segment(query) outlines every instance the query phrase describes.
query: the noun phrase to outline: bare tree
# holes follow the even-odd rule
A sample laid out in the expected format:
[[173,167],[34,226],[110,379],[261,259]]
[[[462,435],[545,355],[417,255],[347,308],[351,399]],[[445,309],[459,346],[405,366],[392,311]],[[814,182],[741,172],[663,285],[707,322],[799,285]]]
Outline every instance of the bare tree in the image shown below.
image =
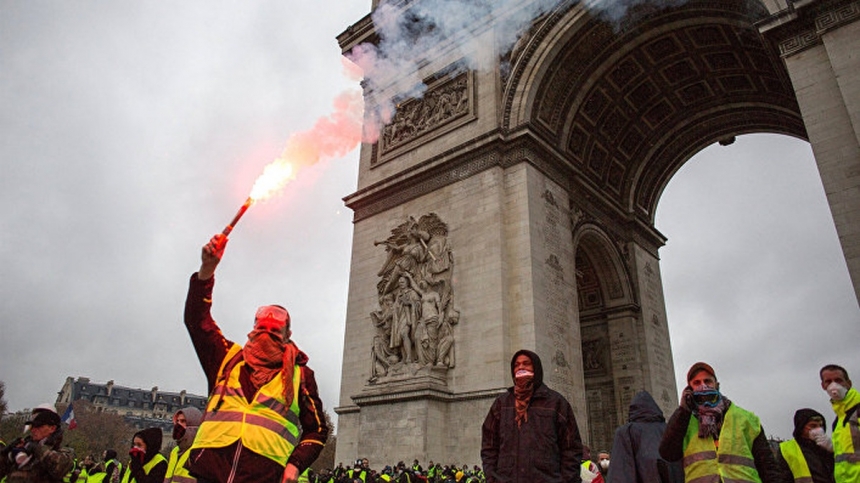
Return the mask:
[[[131,439],[136,429],[125,421],[124,417],[118,414],[103,411],[87,400],[78,400],[73,402],[75,417],[78,426],[73,430],[66,430],[64,438],[64,444],[72,447],[80,458],[91,453],[99,459],[105,449],[115,449],[121,456],[131,444]],[[57,408],[61,415],[65,411],[66,405]]]

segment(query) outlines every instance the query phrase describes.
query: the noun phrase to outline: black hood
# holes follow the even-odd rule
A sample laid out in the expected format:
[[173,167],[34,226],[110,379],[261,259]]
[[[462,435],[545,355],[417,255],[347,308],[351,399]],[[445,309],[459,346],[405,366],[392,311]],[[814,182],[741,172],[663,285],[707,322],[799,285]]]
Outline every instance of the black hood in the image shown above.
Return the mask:
[[646,391],[640,391],[634,395],[629,407],[629,422],[664,422],[665,420],[663,413],[651,395]]
[[107,461],[112,460],[117,458],[117,452],[114,450],[110,449],[105,451],[105,455],[104,457],[105,461]]
[[150,461],[161,449],[163,435],[161,429],[157,428],[147,428],[134,434],[134,437],[140,437],[145,442],[147,447],[144,459],[144,463]]
[[818,417],[822,419],[822,423],[826,428],[826,420],[822,414],[810,408],[804,408],[796,411],[794,418],[794,428],[793,435],[796,440],[801,440],[804,426],[814,417]]
[[534,388],[536,389],[542,385],[543,377],[543,372],[541,360],[537,354],[528,350],[518,350],[513,356],[511,360],[511,373],[512,381],[514,378],[514,368],[515,362],[518,356],[523,354],[527,356],[531,359],[534,369]]

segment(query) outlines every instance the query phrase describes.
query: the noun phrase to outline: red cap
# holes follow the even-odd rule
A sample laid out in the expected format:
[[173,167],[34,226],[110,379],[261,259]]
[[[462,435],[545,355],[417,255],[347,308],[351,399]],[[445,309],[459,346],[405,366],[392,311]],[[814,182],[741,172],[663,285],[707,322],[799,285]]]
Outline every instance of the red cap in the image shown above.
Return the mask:
[[713,369],[710,365],[704,362],[697,362],[691,366],[687,374],[687,383],[699,372],[703,370],[707,372],[713,376],[715,381],[717,378]]

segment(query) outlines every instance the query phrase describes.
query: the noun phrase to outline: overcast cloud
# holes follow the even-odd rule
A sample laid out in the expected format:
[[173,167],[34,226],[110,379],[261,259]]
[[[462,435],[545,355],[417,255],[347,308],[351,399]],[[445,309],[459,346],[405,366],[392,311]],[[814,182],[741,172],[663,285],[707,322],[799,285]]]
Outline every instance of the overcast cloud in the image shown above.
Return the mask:
[[[370,1],[123,2],[0,0],[0,199],[2,203],[0,241],[0,375],[11,411],[53,401],[67,376],[86,376],[95,382],[205,394],[206,383],[181,319],[188,276],[198,268],[200,247],[233,217],[263,167],[278,156],[291,132],[304,131],[329,112],[336,95],[359,87],[343,74],[336,36],[369,12]],[[789,438],[794,409],[813,406],[830,418],[832,411],[817,384],[817,369],[827,362],[838,362],[857,374],[860,314],[808,143],[780,136],[744,136],[729,147],[710,147],[691,160],[671,181],[658,208],[657,228],[670,239],[660,256],[679,387],[688,366],[699,359],[714,364],[727,397],[760,415],[768,433]],[[356,189],[358,151],[309,167],[275,199],[254,206],[237,226],[218,274],[213,312],[228,337],[242,343],[257,305],[278,302],[290,308],[297,344],[310,355],[328,412],[338,405],[353,215],[340,199]]]

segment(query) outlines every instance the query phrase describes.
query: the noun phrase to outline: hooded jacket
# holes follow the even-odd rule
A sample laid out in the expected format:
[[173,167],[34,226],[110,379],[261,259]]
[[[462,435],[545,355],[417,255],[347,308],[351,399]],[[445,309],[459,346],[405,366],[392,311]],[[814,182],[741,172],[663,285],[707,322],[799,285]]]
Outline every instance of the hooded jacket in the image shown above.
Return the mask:
[[[146,428],[134,434],[132,440],[137,437],[141,438],[146,445],[146,449],[142,464],[139,464],[133,460],[126,466],[126,471],[123,477],[123,482],[150,483],[161,483],[164,479],[167,468],[167,461],[160,453],[162,442],[162,431],[158,428]],[[145,471],[145,467],[151,463],[155,460],[154,466],[150,467],[149,471]]]
[[[185,417],[186,421],[186,430],[182,437],[176,441],[180,451],[183,452],[190,448],[193,442],[203,418],[203,414],[199,409],[190,406],[180,410]],[[172,417],[175,425],[178,412]]]
[[[647,391],[641,391],[634,395],[629,408],[629,421],[616,430],[611,451],[612,462],[609,468],[608,482],[617,483],[650,483],[654,482],[677,483],[684,481],[683,470],[678,463],[670,464],[663,461],[659,454],[659,445],[666,427],[666,423],[661,409]],[[658,470],[658,461],[665,469],[665,474],[661,475]]]
[[543,372],[541,360],[534,352],[520,349],[511,359],[511,375],[513,379],[515,362],[518,356],[525,355],[530,358],[534,367],[534,390],[527,409],[527,420],[518,427],[515,419],[516,413],[514,388],[510,387],[494,401],[482,427],[482,443],[481,456],[487,483],[580,483],[580,464],[583,449],[580,435],[572,407],[562,395],[543,384]]
[[[797,411],[794,416],[794,425],[793,436],[799,447],[809,469],[813,483],[835,483],[834,472],[834,455],[808,438],[803,437],[803,428],[814,416],[826,421],[823,415],[812,409],[805,408]],[[786,481],[794,481],[794,477],[782,451],[777,451],[775,456]]]

